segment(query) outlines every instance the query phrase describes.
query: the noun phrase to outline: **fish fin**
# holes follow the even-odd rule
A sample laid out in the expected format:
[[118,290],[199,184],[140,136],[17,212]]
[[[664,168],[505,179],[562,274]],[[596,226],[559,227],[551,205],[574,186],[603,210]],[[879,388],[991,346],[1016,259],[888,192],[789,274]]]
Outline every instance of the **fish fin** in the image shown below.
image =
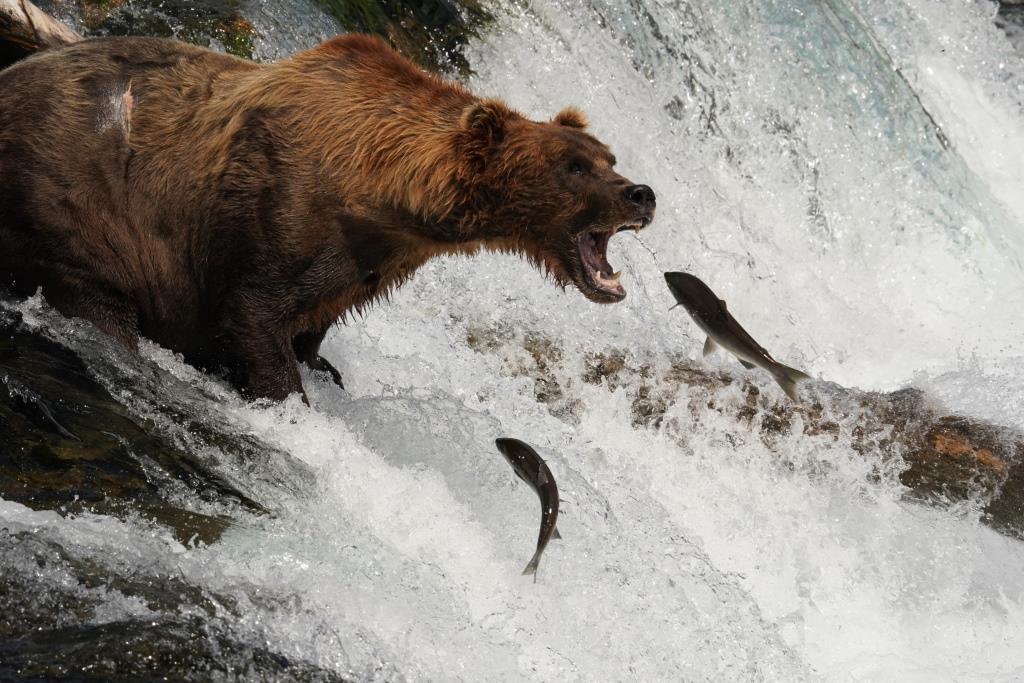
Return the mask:
[[756,366],[752,363],[743,359],[737,359],[742,366],[749,370],[755,368]]
[[561,539],[562,537],[559,531],[558,531],[557,527],[555,527],[552,534],[552,538],[557,539]]
[[723,309],[723,310],[727,310],[727,304],[725,300],[719,299],[719,303],[720,303]]
[[777,363],[772,373],[777,382],[789,398],[794,401],[798,401],[797,384],[812,377],[796,369]]
[[717,346],[713,339],[709,336],[706,340],[703,349],[703,356],[708,356],[716,350]]
[[680,303],[678,303],[669,308],[668,311],[670,311],[679,306],[683,304]]
[[522,572],[522,575],[533,575],[536,581],[536,574],[539,562],[539,553],[535,553],[531,559]]

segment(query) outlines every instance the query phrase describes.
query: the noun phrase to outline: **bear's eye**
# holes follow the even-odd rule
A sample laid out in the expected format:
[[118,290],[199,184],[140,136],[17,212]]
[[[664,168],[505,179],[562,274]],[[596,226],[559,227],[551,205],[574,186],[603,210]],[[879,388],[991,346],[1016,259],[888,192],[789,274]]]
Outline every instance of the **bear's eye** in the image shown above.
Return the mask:
[[584,171],[583,165],[578,162],[571,162],[569,165],[568,170],[570,174],[579,176],[583,175]]

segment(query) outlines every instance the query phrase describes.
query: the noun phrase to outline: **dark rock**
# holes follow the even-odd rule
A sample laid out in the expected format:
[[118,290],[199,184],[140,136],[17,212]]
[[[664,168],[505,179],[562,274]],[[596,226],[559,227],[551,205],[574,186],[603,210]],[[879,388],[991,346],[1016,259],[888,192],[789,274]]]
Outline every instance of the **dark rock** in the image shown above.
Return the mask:
[[255,28],[243,17],[239,0],[41,0],[39,4],[42,9],[59,16],[70,16],[77,20],[86,36],[143,36],[174,37],[187,42],[208,47],[214,46],[214,41],[218,41],[229,54],[252,59]]
[[492,17],[479,0],[316,0],[326,11],[337,19],[346,30],[372,33],[385,37],[404,54],[425,67],[433,69],[452,70],[464,74],[469,73],[469,66],[462,52],[468,41]]
[[[119,576],[99,563],[74,558],[57,545],[30,534],[11,534],[0,528],[0,554],[5,566],[0,578],[0,680],[39,681],[207,681],[214,679],[265,681],[342,681],[341,676],[306,663],[292,660],[232,631],[237,608],[231,599],[193,587],[174,575]],[[110,597],[139,599],[151,613],[132,618],[127,616],[111,621],[99,615],[105,601]]]
[[999,9],[995,19],[996,26],[1003,30],[1018,53],[1024,55],[1024,0],[1003,0],[999,5]]
[[[863,455],[901,463],[900,482],[908,487],[908,496],[929,504],[949,505],[968,500],[981,501],[983,522],[1006,534],[1024,538],[1024,434],[980,420],[954,415],[929,401],[922,391],[910,388],[888,393],[866,392],[818,382],[801,391],[804,400],[797,404],[773,392],[768,394],[740,376],[707,368],[682,357],[671,359],[667,368],[622,349],[586,356],[578,377],[587,384],[602,386],[610,391],[625,390],[632,404],[632,426],[661,429],[685,443],[688,432],[712,414],[733,418],[737,425],[755,433],[769,449],[778,450],[781,459],[797,424],[803,437],[843,441]],[[492,330],[473,328],[469,346],[494,353],[504,345],[522,345],[535,362],[514,363],[507,354],[505,372],[534,379],[536,397],[556,416],[572,423],[578,416],[565,410],[565,396],[573,394],[557,383],[573,381],[558,364],[564,355],[557,344],[534,333],[517,334],[506,328]],[[666,417],[685,396],[685,410],[666,422]]]
[[280,654],[224,635],[210,635],[208,627],[198,617],[166,617],[69,626],[32,631],[17,638],[0,640],[0,680],[41,681],[68,680],[86,682],[133,681],[191,681],[202,682],[217,679],[256,681],[334,682],[346,680],[339,675],[302,662],[293,662]]
[[[241,0],[40,0],[39,5],[43,10],[72,24],[86,36],[148,36],[171,37],[207,47],[220,47],[230,54],[247,58],[253,58],[256,29],[245,16]],[[450,71],[465,75],[471,70],[462,52],[468,42],[492,17],[478,0],[428,0],[417,2],[398,0],[315,0],[348,31],[358,31],[380,35],[409,57],[428,69]],[[5,41],[0,35],[0,68],[31,53],[24,46]]]
[[[275,504],[287,504],[286,495],[312,485],[312,474],[289,457],[209,415],[209,398],[138,356],[126,353],[91,327],[66,320],[46,309],[34,312],[34,327],[25,325],[19,312],[0,303],[0,499],[70,517],[89,512],[169,529],[180,543],[216,543],[228,525],[266,512],[249,487],[255,484],[274,492]],[[246,616],[233,598],[193,584],[174,565],[139,563],[130,548],[123,555],[69,545],[45,530],[16,531],[0,527],[0,680],[148,681],[171,680],[340,681],[341,676],[272,651],[258,635],[236,629]]]
[[[69,515],[85,510],[122,517],[137,514],[171,528],[179,540],[214,543],[234,515],[260,513],[266,511],[239,482],[230,480],[225,473],[245,467],[250,473],[262,472],[266,480],[301,488],[312,481],[312,475],[290,457],[207,416],[200,396],[193,405],[160,394],[167,386],[124,376],[124,395],[130,395],[152,418],[141,417],[113,398],[109,390],[94,376],[99,360],[90,370],[76,352],[19,324],[17,312],[7,309],[0,316],[0,497],[37,509],[53,509]],[[100,348],[109,348],[110,341],[100,338]]]

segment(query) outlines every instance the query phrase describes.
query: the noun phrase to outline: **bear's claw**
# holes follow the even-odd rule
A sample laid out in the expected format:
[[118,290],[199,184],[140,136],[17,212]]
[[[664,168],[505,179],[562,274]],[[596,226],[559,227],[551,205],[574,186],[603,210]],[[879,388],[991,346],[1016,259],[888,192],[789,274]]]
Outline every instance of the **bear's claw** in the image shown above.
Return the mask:
[[328,361],[318,354],[314,354],[311,358],[305,359],[304,363],[313,371],[322,372],[329,374],[332,380],[337,386],[343,390],[345,389],[340,372]]

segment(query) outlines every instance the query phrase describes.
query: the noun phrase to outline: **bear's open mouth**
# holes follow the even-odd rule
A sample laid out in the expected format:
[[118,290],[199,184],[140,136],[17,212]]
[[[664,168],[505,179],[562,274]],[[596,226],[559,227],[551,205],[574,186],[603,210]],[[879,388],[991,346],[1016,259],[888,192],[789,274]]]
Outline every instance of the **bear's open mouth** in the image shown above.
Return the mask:
[[578,247],[584,278],[589,285],[599,292],[617,300],[623,299],[627,294],[619,281],[621,271],[615,272],[607,260],[606,252],[609,241],[612,235],[623,230],[631,229],[638,232],[644,225],[643,221],[634,223],[628,223],[609,230],[584,232],[577,239]]

